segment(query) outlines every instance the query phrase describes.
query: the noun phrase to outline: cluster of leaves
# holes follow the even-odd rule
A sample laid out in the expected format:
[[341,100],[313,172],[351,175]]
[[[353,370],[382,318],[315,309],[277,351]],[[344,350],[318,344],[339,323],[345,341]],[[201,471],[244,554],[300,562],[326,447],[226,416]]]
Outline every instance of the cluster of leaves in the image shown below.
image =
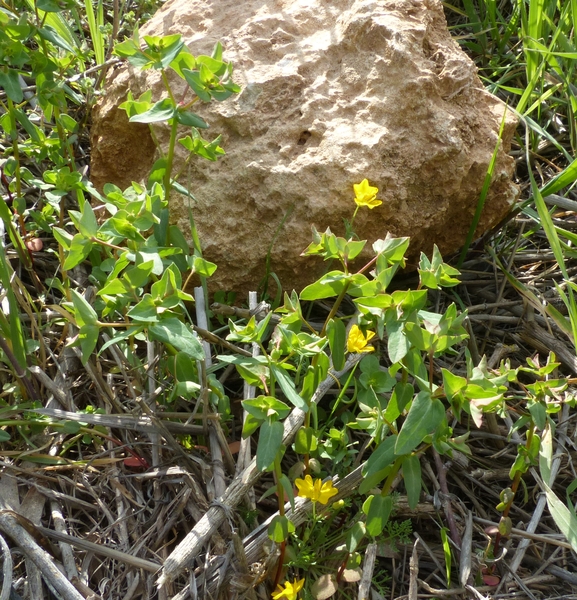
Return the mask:
[[[0,198],[0,216],[11,242],[0,255],[0,276],[9,310],[0,317],[2,359],[15,374],[15,381],[5,383],[5,390],[35,401],[37,394],[28,377],[27,366],[37,361],[34,353],[39,349],[41,361],[46,355],[43,339],[31,340],[20,319],[7,316],[41,310],[46,293],[63,302],[57,313],[63,322],[79,328],[72,345],[80,345],[83,364],[90,359],[104,330],[117,332],[99,350],[120,343],[137,379],[145,370],[138,354],[138,343],[159,341],[168,353],[162,365],[177,383],[170,393],[190,398],[198,392],[196,360],[204,358],[203,348],[193,332],[184,302],[194,300],[184,290],[190,277],[208,278],[217,266],[203,259],[198,238],[192,250],[180,230],[169,225],[167,199],[172,186],[183,189],[170,175],[175,143],[181,143],[191,154],[215,161],[223,153],[218,138],[208,143],[198,131],[209,126],[189,109],[196,101],[223,100],[240,89],[232,81],[232,65],[222,60],[222,46],[217,44],[211,56],[193,56],[178,36],[145,39],[141,50],[138,35],[118,45],[116,53],[145,68],[159,69],[166,84],[167,98],[153,104],[146,95],[137,102],[129,98],[124,106],[132,121],[167,125],[174,134],[167,152],[156,163],[147,186],[134,184],[125,191],[108,184],[101,195],[86,179],[76,164],[77,145],[84,124],[70,116],[72,105],[89,107],[95,82],[85,73],[88,60],[105,60],[103,10],[101,2],[95,15],[90,2],[87,17],[94,44],[91,52],[70,23],[81,23],[72,3],[30,2],[29,11],[20,6],[0,9],[0,73],[2,114],[0,124],[9,142],[1,166],[2,181],[8,192],[7,199]],[[31,253],[44,247],[40,234],[57,241],[59,266],[56,275],[42,282]],[[41,295],[36,302],[22,291],[7,258],[15,252]],[[165,71],[173,71],[191,83],[186,104],[175,100]],[[94,303],[76,285],[76,268],[89,262],[89,279],[98,292]],[[40,201],[30,203],[30,190],[37,190]],[[178,139],[176,127],[187,126],[186,134]],[[65,210],[66,203],[72,200],[77,210]],[[210,386],[219,389],[217,383],[210,377]]]
[[[374,258],[357,273],[350,273],[346,265],[362,251],[364,243],[339,238],[327,230],[305,252],[340,261],[344,269],[332,271],[304,289],[299,296],[287,294],[268,346],[263,343],[270,329],[269,318],[257,323],[253,320],[243,327],[231,322],[229,339],[239,342],[260,344],[260,357],[220,357],[223,361],[235,363],[242,377],[264,393],[243,403],[248,414],[242,435],[251,436],[260,427],[256,466],[280,473],[279,464],[286,449],[282,443],[283,421],[294,406],[306,412],[306,423],[297,434],[293,448],[304,465],[338,455],[341,461],[331,461],[332,467],[344,475],[348,466],[335,439],[344,438],[345,449],[355,430],[369,436],[373,451],[363,468],[363,479],[358,490],[364,498],[358,517],[350,521],[343,550],[348,567],[358,566],[360,556],[356,549],[361,540],[380,536],[393,512],[392,481],[402,473],[410,507],[417,506],[422,484],[419,456],[431,449],[442,455],[458,451],[470,454],[466,441],[468,434],[454,437],[451,421],[463,422],[463,416],[481,426],[484,412],[504,412],[507,398],[528,372],[536,382],[523,387],[527,409],[514,428],[526,434],[526,444],[518,446],[519,455],[511,469],[512,491],[497,509],[504,511],[502,530],[507,533],[507,515],[522,474],[538,462],[541,432],[552,425],[548,415],[559,411],[560,394],[568,383],[563,379],[548,378],[558,365],[551,359],[544,368],[530,361],[527,367],[515,369],[504,363],[497,373],[487,369],[485,362],[475,366],[467,352],[467,375],[459,376],[443,367],[441,383],[436,380],[434,364],[437,358],[462,350],[461,343],[468,337],[462,323],[467,314],[458,312],[453,303],[442,315],[427,310],[427,290],[456,285],[458,272],[443,262],[436,248],[431,259],[421,255],[419,289],[388,292],[387,287],[396,271],[404,265],[404,255],[410,241],[406,238],[390,238],[373,243]],[[331,407],[331,417],[339,407],[347,408],[342,418],[343,428],[334,428],[332,419],[319,419],[314,397],[319,382],[326,378],[330,369],[341,371],[353,352],[360,359],[352,372],[340,377],[341,392]],[[300,301],[326,299],[334,299],[333,310],[319,333],[304,318]],[[275,519],[268,532],[276,543],[288,540],[294,529],[282,515]],[[335,317],[337,307],[346,292],[352,297],[358,313],[353,319]],[[280,474],[281,487],[291,498],[293,484]],[[386,342],[386,350],[380,356],[383,344],[368,345],[368,340]],[[363,273],[372,266],[371,278]]]
[[[222,60],[222,46],[217,43],[213,55],[193,57],[178,35],[163,38],[145,37],[143,50],[136,34],[134,39],[119,44],[114,52],[143,69],[152,68],[160,70],[167,89],[167,97],[152,103],[149,91],[136,101],[130,96],[122,106],[132,122],[149,123],[166,122],[174,133],[168,152],[155,162],[147,187],[134,183],[125,192],[113,185],[106,185],[103,196],[91,188],[92,194],[110,216],[100,225],[90,202],[80,202],[80,211],[69,211],[69,216],[77,231],[74,235],[58,226],[53,230],[65,257],[62,268],[64,274],[88,259],[92,267],[90,278],[98,290],[98,300],[92,305],[73,289],[69,309],[79,330],[76,342],[82,349],[82,360],[86,362],[97,345],[101,328],[121,327],[122,331],[113,336],[100,350],[127,340],[123,347],[134,363],[135,357],[130,351],[135,339],[164,342],[175,354],[181,393],[186,388],[189,393],[199,388],[191,383],[197,375],[193,361],[204,358],[201,344],[186,324],[188,313],[184,304],[195,299],[183,289],[194,274],[202,278],[210,277],[217,266],[202,258],[200,244],[191,249],[180,229],[169,224],[167,197],[172,186],[183,189],[170,175],[175,142],[179,142],[192,153],[212,161],[224,153],[218,144],[221,138],[208,142],[200,136],[198,129],[209,127],[200,117],[187,109],[197,101],[223,100],[240,89],[231,81],[232,65]],[[191,85],[192,98],[186,103],[176,102],[166,75],[166,70],[173,70]],[[189,128],[189,135],[177,139],[177,128],[180,124]],[[53,279],[52,283],[66,292],[65,281]],[[182,273],[187,273],[187,281],[183,281]]]

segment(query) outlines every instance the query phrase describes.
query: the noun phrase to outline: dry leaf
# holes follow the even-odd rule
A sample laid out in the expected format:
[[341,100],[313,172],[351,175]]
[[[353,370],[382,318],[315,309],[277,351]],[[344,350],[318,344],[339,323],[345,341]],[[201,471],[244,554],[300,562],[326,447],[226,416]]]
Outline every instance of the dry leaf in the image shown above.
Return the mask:
[[360,568],[355,569],[345,569],[342,574],[342,579],[346,582],[351,583],[356,582],[360,580],[362,576],[362,572]]
[[338,588],[335,576],[326,574],[328,575],[323,575],[313,584],[312,589],[312,593],[313,597],[317,600],[325,600],[329,598],[335,594]]

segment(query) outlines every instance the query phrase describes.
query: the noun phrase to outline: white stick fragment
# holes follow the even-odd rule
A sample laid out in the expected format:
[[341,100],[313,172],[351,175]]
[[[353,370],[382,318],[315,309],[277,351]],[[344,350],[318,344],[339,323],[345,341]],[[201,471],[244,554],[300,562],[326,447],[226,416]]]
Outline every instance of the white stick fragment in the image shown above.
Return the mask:
[[13,564],[10,549],[2,536],[0,536],[0,546],[2,550],[3,568],[3,574],[2,589],[0,595],[0,600],[9,600],[12,586],[12,574]]
[[[209,330],[207,316],[205,308],[205,297],[203,287],[199,286],[194,289],[195,304],[197,323],[199,327],[205,330]],[[211,354],[211,348],[209,343],[205,340],[201,340],[205,355],[206,366],[207,370],[212,365]]]
[[79,593],[57,567],[52,556],[51,556],[37,544],[33,538],[18,522],[17,518],[12,511],[5,511],[0,511],[0,529],[6,533],[19,547],[27,558],[33,562],[42,574],[43,578],[57,591],[64,600],[85,600],[83,596]]
[[[238,459],[237,464],[237,474],[239,473],[250,464],[251,456],[251,439],[250,437],[241,439]],[[243,388],[243,398],[245,399],[255,398],[256,387],[248,384],[245,380]],[[252,290],[249,294],[249,309],[252,310],[256,309],[258,302],[257,293]],[[256,357],[261,353],[257,343],[252,343],[252,356]],[[243,426],[248,414],[247,411],[243,409]]]
[[361,579],[359,583],[358,600],[368,600],[372,583],[377,551],[377,542],[372,542],[367,547],[365,554],[363,565],[363,570]]

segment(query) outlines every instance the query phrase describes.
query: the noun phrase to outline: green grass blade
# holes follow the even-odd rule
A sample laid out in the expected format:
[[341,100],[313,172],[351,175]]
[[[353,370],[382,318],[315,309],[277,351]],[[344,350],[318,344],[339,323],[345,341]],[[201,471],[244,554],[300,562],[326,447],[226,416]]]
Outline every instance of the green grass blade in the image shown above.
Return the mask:
[[457,269],[461,268],[473,239],[482,214],[487,195],[492,179],[498,153],[501,143],[508,107],[505,107],[499,130],[497,143],[492,154],[485,178],[483,184],[473,219],[457,264]]
[[556,193],[562,189],[571,185],[577,180],[577,158],[572,163],[567,166],[564,170],[548,182],[540,191],[541,195],[545,196]]
[[[81,54],[80,50],[82,45],[72,28],[64,17],[61,12],[45,12],[39,9],[37,11],[40,18],[47,25],[54,29],[59,36],[65,40],[67,44],[76,50],[76,55],[81,63],[84,71],[85,65],[81,58],[80,59]],[[25,0],[31,11],[35,12],[35,0]]]
[[533,42],[541,40],[543,19],[544,0],[532,0],[529,4],[529,12],[524,42],[524,49],[526,61],[526,66],[527,80],[532,81],[538,72],[539,68],[539,58],[531,50],[533,47]]
[[12,287],[11,272],[12,272],[5,255],[3,247],[0,251],[0,281],[4,290],[8,302],[9,312],[8,319],[4,314],[2,329],[5,337],[9,340],[12,351],[22,371],[26,369],[27,362],[26,357],[26,339],[22,327],[22,323],[19,314],[19,307]]
[[532,192],[539,218],[557,262],[562,273],[566,280],[569,278],[562,247],[555,227],[553,223],[549,212],[537,185],[531,169],[528,170],[530,179]]
[[86,15],[95,55],[96,64],[103,64],[105,61],[105,40],[101,30],[104,23],[103,20],[103,11],[102,0],[99,0],[96,15],[92,4],[92,0],[85,0]]

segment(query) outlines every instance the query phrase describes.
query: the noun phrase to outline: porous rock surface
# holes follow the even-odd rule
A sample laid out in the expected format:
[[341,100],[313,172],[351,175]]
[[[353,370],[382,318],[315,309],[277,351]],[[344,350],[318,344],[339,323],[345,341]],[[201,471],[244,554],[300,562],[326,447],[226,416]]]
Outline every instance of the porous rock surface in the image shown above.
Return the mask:
[[[378,186],[383,204],[374,210],[360,209],[354,224],[358,236],[371,242],[389,233],[411,237],[410,258],[414,266],[421,250],[429,254],[435,242],[445,256],[461,247],[469,229],[505,110],[501,102],[484,91],[473,63],[450,37],[440,0],[170,0],[141,31],[141,36],[181,33],[193,54],[210,54],[216,41],[223,41],[225,59],[234,62],[234,78],[243,92],[225,101],[194,106],[211,127],[203,135],[209,140],[221,133],[226,156],[215,163],[196,157],[183,171],[179,181],[190,188],[197,201],[192,207],[206,258],[219,264],[212,287],[240,291],[256,288],[265,273],[265,259],[270,249],[271,267],[286,288],[302,289],[328,267],[317,257],[299,256],[311,241],[311,225],[343,235],[343,218],[350,218],[355,207],[352,185],[367,177],[371,185]],[[131,88],[135,97],[152,88],[154,101],[164,96],[158,73],[121,66],[108,76],[105,95],[94,113],[91,180],[100,188],[108,181],[125,188],[131,181],[145,180],[154,159],[154,145],[147,126],[128,123],[125,113],[117,108]],[[512,182],[513,160],[507,155],[516,120],[507,114],[503,141],[477,235],[501,221],[517,198],[518,190]],[[190,200],[175,194],[171,199],[171,219],[185,232],[190,231],[188,215]],[[154,127],[161,144],[168,143],[167,127]],[[182,169],[187,153],[179,148],[175,170]]]

